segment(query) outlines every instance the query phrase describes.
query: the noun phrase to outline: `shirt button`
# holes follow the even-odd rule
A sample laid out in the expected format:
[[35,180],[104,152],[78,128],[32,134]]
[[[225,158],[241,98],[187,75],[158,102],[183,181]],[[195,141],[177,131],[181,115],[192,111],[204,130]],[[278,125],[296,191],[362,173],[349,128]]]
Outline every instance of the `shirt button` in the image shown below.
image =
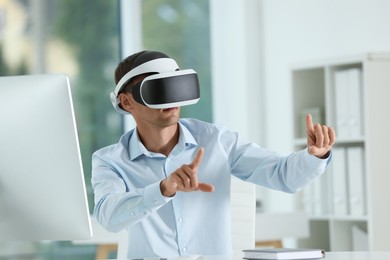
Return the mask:
[[131,212],[131,216],[135,216],[135,212]]
[[181,249],[183,250],[181,251],[186,252],[187,250],[187,248],[185,247]]
[[157,205],[159,203],[158,200],[154,200],[154,204]]
[[180,216],[178,219],[178,222],[182,222],[183,220],[182,216],[181,218]]

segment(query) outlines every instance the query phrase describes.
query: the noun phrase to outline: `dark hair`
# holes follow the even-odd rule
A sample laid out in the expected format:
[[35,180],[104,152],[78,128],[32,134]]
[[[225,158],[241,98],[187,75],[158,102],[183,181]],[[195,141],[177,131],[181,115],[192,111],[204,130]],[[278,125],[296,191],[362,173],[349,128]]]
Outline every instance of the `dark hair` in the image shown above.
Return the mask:
[[[136,53],[129,56],[119,63],[115,71],[115,84],[117,84],[124,75],[136,67],[148,61],[159,58],[169,58],[169,56],[163,53],[158,51],[153,51],[145,50]],[[130,83],[131,82],[131,78],[129,82]],[[127,85],[131,85],[132,84],[127,84]]]

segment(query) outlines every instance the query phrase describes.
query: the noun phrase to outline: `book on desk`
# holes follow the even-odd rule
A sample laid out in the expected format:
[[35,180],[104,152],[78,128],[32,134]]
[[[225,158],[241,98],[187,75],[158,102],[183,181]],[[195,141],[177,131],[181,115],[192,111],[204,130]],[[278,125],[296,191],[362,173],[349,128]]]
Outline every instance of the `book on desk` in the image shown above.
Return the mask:
[[243,250],[244,254],[243,259],[262,260],[285,259],[285,260],[290,259],[317,259],[324,258],[325,254],[324,250],[320,249],[312,249],[290,248],[259,248],[255,249],[249,249]]

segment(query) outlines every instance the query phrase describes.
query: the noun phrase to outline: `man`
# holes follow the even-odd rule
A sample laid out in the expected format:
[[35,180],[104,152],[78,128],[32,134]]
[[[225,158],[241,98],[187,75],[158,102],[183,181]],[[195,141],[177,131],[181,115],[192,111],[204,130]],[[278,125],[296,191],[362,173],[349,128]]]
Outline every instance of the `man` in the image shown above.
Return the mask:
[[[243,140],[239,135],[223,127],[193,119],[179,119],[180,105],[195,103],[199,97],[196,72],[178,69],[176,62],[163,53],[154,51],[143,51],[130,56],[119,64],[115,73],[116,87],[110,98],[114,106],[120,113],[131,113],[136,123],[136,128],[123,135],[118,143],[99,150],[93,156],[93,173],[92,182],[95,194],[95,206],[94,213],[99,223],[108,230],[114,232],[127,229],[129,234],[128,258],[138,258],[156,256],[169,257],[181,255],[229,255],[231,251],[230,222],[230,185],[231,175],[247,181],[273,189],[291,193],[298,191],[309,182],[323,173],[330,159],[331,148],[335,141],[335,133],[332,128],[313,123],[310,114],[306,119],[308,148],[285,157]],[[186,92],[179,94],[182,88],[186,88]]]

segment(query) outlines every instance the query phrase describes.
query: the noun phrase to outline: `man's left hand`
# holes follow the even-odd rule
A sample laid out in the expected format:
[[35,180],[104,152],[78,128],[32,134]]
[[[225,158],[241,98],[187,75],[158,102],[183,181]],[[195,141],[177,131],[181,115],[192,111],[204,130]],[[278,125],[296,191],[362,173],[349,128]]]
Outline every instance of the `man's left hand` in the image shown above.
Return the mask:
[[331,149],[336,139],[336,135],[334,129],[325,125],[321,125],[318,123],[314,125],[313,124],[312,118],[311,114],[306,114],[306,126],[307,140],[308,152],[316,157],[324,159],[328,156]]

